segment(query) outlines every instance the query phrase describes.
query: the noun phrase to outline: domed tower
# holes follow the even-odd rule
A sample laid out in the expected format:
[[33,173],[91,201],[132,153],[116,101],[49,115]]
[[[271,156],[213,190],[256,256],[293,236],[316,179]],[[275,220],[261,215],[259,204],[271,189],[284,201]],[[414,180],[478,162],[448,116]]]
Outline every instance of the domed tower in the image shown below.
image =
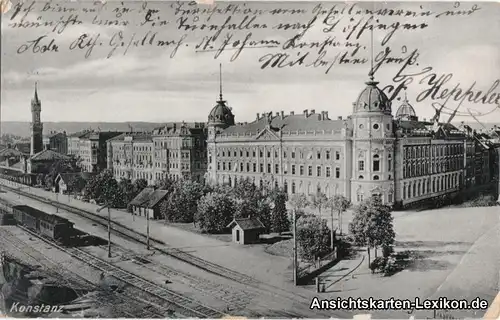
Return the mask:
[[227,104],[227,101],[223,100],[222,89],[222,69],[220,64],[220,97],[216,104],[209,113],[208,120],[208,130],[207,147],[208,161],[207,159],[208,167],[206,180],[213,184],[217,183],[217,147],[216,134],[231,126],[235,125],[234,116],[230,108]]
[[410,121],[418,121],[418,118],[414,109],[409,103],[408,99],[407,98],[406,91],[405,93],[405,97],[403,102],[398,109],[396,113],[395,117],[397,120]]
[[352,119],[353,129],[353,141],[352,148],[353,168],[351,184],[351,198],[354,203],[358,203],[374,195],[379,195],[384,203],[392,203],[394,199],[394,187],[393,183],[394,173],[394,150],[393,117],[391,111],[391,102],[383,91],[377,86],[378,82],[374,81],[373,75],[370,75],[370,79],[354,104]]
[[227,106],[227,101],[223,100],[222,89],[222,75],[221,64],[220,67],[220,94],[219,99],[216,104],[212,109],[208,117],[209,139],[214,138],[216,133],[220,131],[220,129],[224,129],[235,124],[234,120],[234,116],[232,112],[230,107]]

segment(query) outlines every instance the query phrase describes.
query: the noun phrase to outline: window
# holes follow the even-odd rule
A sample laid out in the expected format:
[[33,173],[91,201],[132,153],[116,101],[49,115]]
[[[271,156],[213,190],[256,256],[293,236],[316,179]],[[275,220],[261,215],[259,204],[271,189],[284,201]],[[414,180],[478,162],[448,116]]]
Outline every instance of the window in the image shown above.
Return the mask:
[[226,170],[226,164],[227,163],[223,162],[223,170]]
[[292,182],[292,186],[291,193],[294,194],[296,193],[296,186],[295,182]]
[[359,160],[358,163],[358,170],[360,171],[364,171],[364,162],[363,160]]
[[240,163],[240,172],[243,172],[244,168],[244,164],[242,163]]
[[240,150],[240,157],[243,157],[243,151]]
[[328,150],[325,152],[325,156],[327,160],[330,160],[330,151]]
[[321,153],[319,150],[317,153],[317,158],[318,160],[321,159]]
[[331,175],[331,168],[330,167],[326,167],[326,177],[330,177]]
[[340,160],[340,153],[341,152],[337,151],[335,153],[336,160]]
[[256,152],[257,151],[253,150],[252,154],[255,159],[256,156]]
[[364,178],[363,174],[362,176],[361,174],[358,178],[358,180],[363,180]]
[[217,165],[217,170],[220,170],[221,169],[220,162],[218,162]]
[[259,150],[259,157],[263,157],[263,151],[261,150]]
[[235,157],[237,156],[237,152],[235,150],[233,153],[234,158]]
[[279,174],[279,164],[275,164],[275,174]]
[[320,177],[321,175],[321,166],[317,166],[317,176]]
[[341,168],[337,167],[335,169],[335,176],[336,178],[340,178],[340,169]]
[[295,151],[292,151],[291,154],[291,158],[294,159],[295,159]]
[[258,171],[256,169],[256,163],[253,163],[253,172],[254,172]]
[[283,157],[286,158],[287,158],[287,154],[285,150],[283,153]]
[[363,194],[357,194],[357,200],[358,202],[362,202],[363,200]]
[[246,157],[249,157],[249,151],[246,151]]
[[359,127],[359,129],[363,129],[364,128],[363,124],[360,124]]
[[379,125],[376,123],[374,124],[373,125],[373,129],[378,130],[379,129]]
[[380,164],[379,155],[374,155],[373,160],[373,171],[380,171]]
[[267,173],[272,173],[272,167],[270,163],[268,163],[267,166]]
[[312,166],[308,166],[308,176],[312,176]]
[[270,158],[271,158],[271,151],[267,151],[267,157]]
[[301,165],[299,170],[300,170],[299,174],[302,175],[304,175],[304,166]]
[[246,165],[246,171],[249,172],[250,172],[250,165],[248,162]]
[[228,169],[230,172],[232,165],[232,164],[230,161],[228,164]]
[[295,174],[296,172],[295,167],[297,166],[293,165],[292,166],[292,174]]
[[377,175],[376,174],[373,178],[373,180],[379,180],[379,176]]
[[275,158],[278,158],[278,151],[275,150],[274,155]]
[[259,165],[259,172],[263,173],[264,171],[264,166],[261,162]]

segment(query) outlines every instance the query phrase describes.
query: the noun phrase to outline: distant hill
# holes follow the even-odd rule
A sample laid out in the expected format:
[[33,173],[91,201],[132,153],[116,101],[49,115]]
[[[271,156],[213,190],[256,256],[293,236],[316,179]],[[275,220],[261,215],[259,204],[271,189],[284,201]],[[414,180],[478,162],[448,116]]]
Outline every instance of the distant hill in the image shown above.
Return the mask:
[[[130,125],[134,131],[150,131],[154,128],[162,125],[162,123],[138,122],[44,122],[44,133],[48,133],[51,131],[65,131],[69,134],[81,131],[88,128],[96,129],[100,128],[101,131],[121,131],[125,132],[130,131]],[[29,122],[1,122],[1,134],[10,134],[23,137],[29,137],[30,133],[30,127]],[[482,129],[482,126],[476,122],[464,122],[476,130]],[[485,123],[484,125],[489,129],[496,125],[500,127],[500,123]],[[461,124],[455,122],[455,126]]]
[[[130,131],[130,125],[134,131],[150,131],[154,128],[163,125],[160,123],[136,122],[56,122],[43,122],[43,129],[45,134],[46,134],[52,131],[65,131],[69,134],[81,131],[88,128],[96,129],[100,128],[101,131],[124,131],[122,132]],[[28,137],[30,134],[30,126],[29,122],[1,122],[1,134],[10,134],[24,137]]]

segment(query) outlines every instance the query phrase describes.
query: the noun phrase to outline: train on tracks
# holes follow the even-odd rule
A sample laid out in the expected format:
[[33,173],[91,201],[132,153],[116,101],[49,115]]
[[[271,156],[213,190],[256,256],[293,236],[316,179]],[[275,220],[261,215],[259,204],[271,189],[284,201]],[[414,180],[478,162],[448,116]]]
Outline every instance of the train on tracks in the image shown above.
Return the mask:
[[67,219],[42,211],[27,205],[13,204],[5,200],[0,198],[0,225],[21,225],[43,236],[63,245],[69,245],[71,240],[77,233],[73,223]]

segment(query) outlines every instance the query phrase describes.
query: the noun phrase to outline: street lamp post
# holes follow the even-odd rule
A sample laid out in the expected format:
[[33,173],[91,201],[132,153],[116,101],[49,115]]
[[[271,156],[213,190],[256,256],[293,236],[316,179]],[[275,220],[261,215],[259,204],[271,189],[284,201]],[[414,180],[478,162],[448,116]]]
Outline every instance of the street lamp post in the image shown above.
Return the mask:
[[106,205],[96,210],[98,214],[102,209],[107,208],[108,214],[108,258],[111,258],[111,220],[110,209],[109,204],[106,204]]
[[298,274],[297,269],[298,269],[297,252],[297,244],[296,235],[297,231],[296,226],[296,210],[294,207],[293,212],[293,271],[294,285],[297,285]]

